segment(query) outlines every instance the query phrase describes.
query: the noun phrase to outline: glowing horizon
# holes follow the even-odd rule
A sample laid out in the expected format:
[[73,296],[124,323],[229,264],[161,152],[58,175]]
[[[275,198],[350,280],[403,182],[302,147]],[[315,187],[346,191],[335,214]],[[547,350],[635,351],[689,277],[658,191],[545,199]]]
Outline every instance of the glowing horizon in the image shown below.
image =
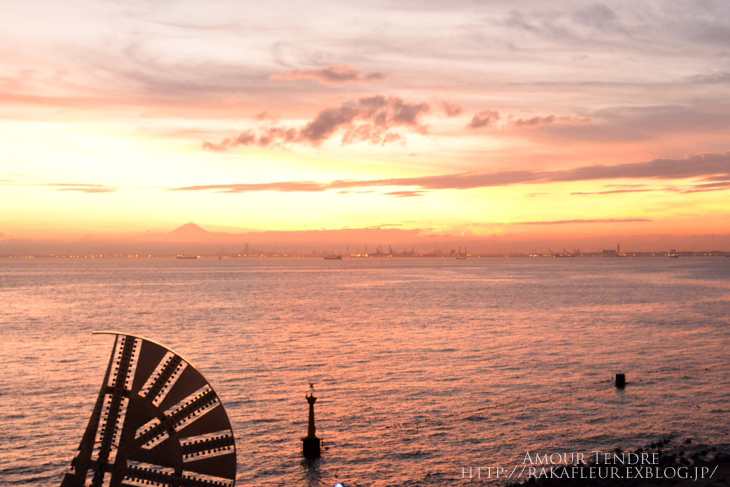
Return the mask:
[[727,36],[730,31],[730,7],[723,3],[643,5],[620,1],[607,4],[566,1],[551,5],[452,2],[359,4],[271,2],[253,7],[224,0],[202,6],[190,1],[165,6],[136,1],[123,4],[76,1],[59,4],[37,0],[12,5],[3,19],[0,82],[0,209],[0,239],[44,239],[131,235],[153,231],[167,232],[190,220],[208,228],[228,228],[238,231],[291,231],[395,226],[437,235],[534,238],[669,234],[685,237],[727,233],[730,226],[730,117]]

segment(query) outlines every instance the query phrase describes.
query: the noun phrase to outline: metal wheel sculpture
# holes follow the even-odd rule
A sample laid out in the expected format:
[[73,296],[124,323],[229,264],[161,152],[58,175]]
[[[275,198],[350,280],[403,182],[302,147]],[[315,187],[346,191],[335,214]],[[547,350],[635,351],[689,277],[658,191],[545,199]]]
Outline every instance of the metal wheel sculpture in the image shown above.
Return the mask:
[[114,347],[100,393],[78,450],[62,482],[61,487],[169,486],[174,487],[234,486],[236,469],[235,443],[229,419],[221,402],[206,379],[183,358],[165,347],[147,339],[115,332],[96,332],[116,335]]

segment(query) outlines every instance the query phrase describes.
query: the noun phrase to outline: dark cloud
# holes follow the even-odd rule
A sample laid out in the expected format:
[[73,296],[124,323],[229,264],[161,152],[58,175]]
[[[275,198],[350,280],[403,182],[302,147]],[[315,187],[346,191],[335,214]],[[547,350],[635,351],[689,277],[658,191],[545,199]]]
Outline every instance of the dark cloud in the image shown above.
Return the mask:
[[559,117],[555,115],[541,116],[535,116],[527,118],[514,118],[510,114],[509,121],[512,127],[521,128],[542,128],[551,125],[557,125],[566,126],[570,131],[570,127],[581,126],[591,123],[592,119],[569,116],[561,116]]
[[[507,27],[513,31],[514,40],[509,44],[515,51],[555,54],[548,59],[558,60],[558,52],[566,51],[553,49],[559,45],[575,54],[574,59],[589,59],[594,56],[617,55],[625,60],[646,56],[647,64],[659,59],[667,61],[685,59],[685,66],[692,66],[694,61],[701,59],[709,52],[723,52],[730,43],[730,8],[727,2],[709,0],[697,2],[674,2],[663,5],[644,3],[639,7],[635,4],[614,2],[596,3],[576,2],[582,5],[572,11],[568,8],[557,9],[552,5],[509,5],[509,11],[490,17],[496,29]],[[624,79],[628,80],[633,75],[631,71],[624,71]],[[657,72],[661,72],[664,65],[657,64]],[[535,59],[541,63],[547,58]]]
[[364,74],[358,69],[349,65],[334,65],[316,69],[296,69],[285,72],[272,75],[269,79],[281,81],[310,80],[314,80],[326,85],[341,85],[355,83],[371,83],[383,81],[387,78],[384,73],[376,72]]
[[610,26],[616,22],[618,18],[616,14],[609,8],[605,5],[597,3],[582,8],[576,11],[573,16],[574,20],[578,23],[595,27],[602,28]]
[[539,17],[529,19],[522,13],[512,10],[503,22],[506,26],[517,29],[521,29],[533,33],[537,33],[540,31],[537,20],[540,20]]
[[390,132],[395,127],[405,127],[422,134],[427,133],[428,127],[421,122],[421,118],[430,112],[430,106],[425,103],[409,103],[398,97],[372,96],[346,102],[337,107],[322,110],[315,118],[300,129],[276,126],[262,128],[256,132],[249,130],[241,133],[236,137],[224,139],[219,143],[203,142],[203,149],[222,151],[241,145],[256,145],[264,147],[298,142],[318,145],[338,133],[342,133],[342,144],[349,144],[362,141],[374,144],[387,144],[401,140],[402,136],[396,132]]
[[500,119],[500,115],[497,111],[489,110],[482,110],[474,115],[471,121],[469,122],[468,127],[474,129],[486,127]]
[[401,178],[370,180],[339,180],[328,182],[294,181],[287,182],[244,184],[204,185],[173,188],[175,190],[210,190],[233,193],[274,190],[283,192],[341,190],[356,188],[386,187],[390,186],[415,187],[419,190],[454,189],[460,190],[466,189],[524,184],[585,181],[623,178],[668,180],[683,179],[700,179],[700,184],[708,188],[725,188],[730,182],[730,152],[716,154],[699,154],[680,159],[657,159],[650,161],[609,166],[601,165],[586,166],[560,171],[505,171],[489,173],[463,173],[411,178]]
[[[382,73],[362,73],[355,66],[332,64],[345,59],[359,66],[374,58],[402,63],[397,67],[402,72],[426,73],[426,76],[402,76],[410,79],[403,89],[412,89],[416,81],[423,85],[430,79],[431,88],[438,89],[446,79],[451,87],[473,86],[472,82],[509,83],[513,87],[533,77],[519,70],[520,76],[495,76],[487,81],[480,68],[487,51],[495,73],[531,61],[540,74],[534,77],[548,82],[566,77],[563,64],[571,53],[593,59],[586,69],[565,81],[583,93],[580,84],[588,81],[618,79],[644,85],[641,80],[684,61],[686,69],[712,65],[730,40],[727,1],[677,2],[659,7],[653,3],[639,7],[614,2],[583,3],[577,9],[540,4],[459,1],[443,3],[450,14],[443,15],[429,9],[426,17],[417,16],[416,23],[407,22],[397,29],[382,29],[378,19],[390,17],[391,8],[397,12],[406,7],[380,4],[383,14],[362,18],[362,29],[320,28],[318,22],[285,24],[278,17],[274,24],[248,10],[245,19],[234,16],[209,23],[167,23],[175,30],[156,30],[162,22],[150,22],[144,15],[134,20],[141,22],[136,28],[123,31],[115,42],[87,43],[69,53],[69,45],[57,41],[52,56],[71,61],[69,72],[88,70],[98,80],[91,90],[79,81],[80,76],[70,77],[67,88],[76,88],[81,96],[94,92],[116,95],[128,102],[168,102],[173,99],[185,104],[231,99],[225,94],[272,100],[292,96],[289,90],[300,90],[300,87],[288,86],[282,93],[281,83],[270,83],[272,70],[265,52],[258,49],[282,49],[287,51],[273,60],[283,66],[275,77],[316,79],[318,83],[364,82],[384,77]],[[617,67],[615,61],[599,62],[615,56],[615,60],[634,61],[636,66],[646,66],[640,77],[627,68],[635,64],[623,62]],[[711,42],[721,49],[699,50],[690,39]],[[197,51],[206,41],[219,47],[207,55]],[[311,83],[292,83],[303,88],[296,93],[318,91]],[[234,49],[243,55],[234,57],[220,54]],[[566,45],[566,49],[553,49],[552,40]],[[198,38],[176,29],[193,29]],[[608,93],[615,100],[627,93]],[[167,39],[161,46],[149,39]],[[479,60],[474,69],[465,60]],[[437,33],[440,42],[427,42]],[[517,27],[533,35],[513,31]],[[311,9],[311,15],[318,16],[317,9]],[[309,68],[289,70],[297,65]]]
[[410,104],[397,97],[372,96],[344,103],[336,108],[325,109],[313,120],[299,131],[299,139],[316,145],[332,136],[337,130],[344,129],[343,143],[349,143],[362,140],[374,143],[382,143],[387,131],[394,126],[408,126],[421,133],[425,133],[428,128],[420,123],[420,118],[431,111],[427,103]]
[[542,221],[522,222],[512,223],[515,225],[551,225],[574,224],[584,224],[607,223],[619,223],[642,222],[650,222],[653,220],[641,218],[634,219],[599,219],[577,220]]
[[705,43],[713,44],[724,47],[730,45],[730,27],[723,18],[722,20],[699,23],[694,25],[695,29],[692,36],[695,40]]
[[590,118],[558,117],[553,123],[534,126],[528,136],[551,141],[560,140],[571,142],[607,142],[614,143],[643,142],[677,134],[715,134],[730,129],[730,106],[722,101],[712,105],[705,103],[692,106],[674,105],[634,107],[619,107],[590,112]]
[[519,126],[531,126],[546,125],[555,122],[556,118],[553,114],[549,116],[543,117],[537,116],[526,119],[517,119],[513,121],[514,125]]
[[719,84],[730,83],[730,73],[726,72],[715,72],[706,74],[696,75],[686,78],[686,81],[693,84]]
[[631,130],[654,134],[694,133],[707,133],[730,128],[730,105],[721,100],[716,103],[701,103],[690,105],[671,105],[638,107],[608,110],[596,113],[596,118],[602,118],[610,124],[626,126],[625,130]]
[[713,176],[705,178],[704,179],[704,180],[709,181],[711,181],[730,182],[730,174],[721,174]]
[[730,190],[730,181],[726,182],[705,183],[696,185],[689,188],[684,188],[679,190],[679,192],[684,193],[693,193],[702,192],[719,191]]
[[572,170],[556,172],[552,179],[558,181],[570,181],[600,179],[635,178],[675,179],[717,175],[730,173],[730,152],[718,154],[700,154],[687,157],[683,159],[656,159],[651,161],[639,163],[630,163],[612,166],[595,165],[578,168]]
[[339,127],[351,124],[362,112],[367,120],[369,115],[386,104],[384,97],[373,97],[366,99],[362,99],[358,102],[348,102],[336,108],[329,108],[320,112],[317,117],[306,125],[301,131],[302,139],[312,142],[319,142],[331,136]]
[[[264,147],[274,144],[292,142],[296,140],[297,136],[297,130],[293,128],[272,127],[267,129],[261,134],[259,136],[258,141],[258,145]],[[253,135],[251,137],[249,145],[254,143]]]

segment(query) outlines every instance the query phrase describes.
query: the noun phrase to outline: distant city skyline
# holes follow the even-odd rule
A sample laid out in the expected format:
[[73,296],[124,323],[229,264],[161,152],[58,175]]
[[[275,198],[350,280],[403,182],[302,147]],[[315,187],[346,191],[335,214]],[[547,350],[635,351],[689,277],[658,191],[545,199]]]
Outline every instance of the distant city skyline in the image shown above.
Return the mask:
[[603,236],[568,238],[554,237],[535,238],[493,237],[423,234],[417,229],[412,230],[372,228],[357,228],[334,230],[283,231],[248,232],[244,233],[211,232],[190,221],[168,233],[144,233],[124,238],[89,237],[59,240],[7,239],[0,240],[0,257],[29,255],[34,256],[62,255],[113,256],[139,255],[144,256],[166,256],[184,254],[211,256],[246,256],[280,254],[305,256],[332,254],[359,255],[453,255],[458,252],[489,256],[498,255],[596,254],[611,255],[643,253],[692,252],[730,252],[729,235],[725,234],[684,237],[669,235],[647,235]]
[[226,0],[166,3],[27,0],[7,5],[0,23],[0,236],[0,254],[19,245],[94,239],[122,244],[146,233],[167,233],[190,220],[209,230],[233,233],[279,232],[295,240],[308,230],[397,229],[409,235],[405,242],[425,239],[484,242],[485,248],[521,249],[555,245],[634,247],[710,249],[730,247],[730,50],[730,4],[723,2],[596,3],[562,0],[541,6],[532,2],[294,2],[279,0],[254,5]]

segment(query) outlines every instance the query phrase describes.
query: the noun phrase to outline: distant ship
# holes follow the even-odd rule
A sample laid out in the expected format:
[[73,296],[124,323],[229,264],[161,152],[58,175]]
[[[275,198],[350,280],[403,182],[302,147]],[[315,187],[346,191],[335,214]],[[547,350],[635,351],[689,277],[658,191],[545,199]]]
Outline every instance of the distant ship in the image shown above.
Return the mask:
[[465,255],[456,255],[456,259],[465,259],[468,257]]
[[178,254],[176,257],[176,259],[197,259],[200,257],[198,256],[191,256]]
[[340,255],[335,256],[329,255],[328,256],[324,256],[324,259],[329,260],[342,260],[342,256]]
[[668,257],[671,258],[679,258],[679,255],[677,254],[669,254]]

